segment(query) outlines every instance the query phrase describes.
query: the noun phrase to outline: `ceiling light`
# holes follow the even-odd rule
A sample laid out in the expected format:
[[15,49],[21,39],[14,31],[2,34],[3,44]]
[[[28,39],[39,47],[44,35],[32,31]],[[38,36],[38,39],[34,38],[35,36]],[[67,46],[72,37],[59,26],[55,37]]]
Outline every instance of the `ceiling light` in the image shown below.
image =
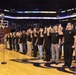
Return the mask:
[[66,11],[71,11],[73,9],[69,9]]
[[9,12],[9,10],[5,9],[4,10],[5,12]]
[[63,13],[67,11],[65,10],[63,11],[60,12]]

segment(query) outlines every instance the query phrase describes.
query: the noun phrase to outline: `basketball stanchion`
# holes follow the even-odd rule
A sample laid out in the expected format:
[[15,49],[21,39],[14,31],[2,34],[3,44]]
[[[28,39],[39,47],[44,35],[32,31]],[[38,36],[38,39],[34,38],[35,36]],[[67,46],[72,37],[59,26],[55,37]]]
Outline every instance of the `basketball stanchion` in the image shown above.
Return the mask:
[[7,64],[7,62],[5,62],[5,53],[4,42],[4,38],[2,39],[3,47],[3,62],[2,60],[1,64]]
[[5,62],[5,51],[4,44],[4,40],[5,30],[3,25],[5,24],[3,24],[4,18],[4,13],[1,13],[1,28],[4,30],[1,31],[2,33],[3,34],[1,43],[3,44],[3,62],[2,60],[1,64],[6,64],[8,62]]

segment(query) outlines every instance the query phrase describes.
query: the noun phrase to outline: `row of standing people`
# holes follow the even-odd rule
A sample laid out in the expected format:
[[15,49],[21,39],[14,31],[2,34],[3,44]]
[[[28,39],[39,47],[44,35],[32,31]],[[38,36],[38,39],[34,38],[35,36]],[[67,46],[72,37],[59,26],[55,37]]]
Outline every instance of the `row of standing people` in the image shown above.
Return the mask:
[[[36,29],[38,28],[29,29],[25,32],[25,31],[16,32],[15,34],[15,32],[6,34],[5,37],[7,44],[6,46],[11,50],[14,49],[15,51],[19,51],[24,54],[28,54],[26,55],[31,56],[33,54],[34,57],[37,57],[37,52],[39,52],[39,59],[42,59],[43,57],[43,51],[45,52],[45,56],[44,61],[50,61],[50,58],[52,58],[52,62],[58,64],[59,60],[60,56],[61,58],[62,51],[62,47],[64,43],[64,56],[65,66],[69,66],[67,65],[71,66],[72,60],[73,49],[72,46],[74,47],[76,41],[75,40],[76,36],[75,38],[76,33],[74,29],[73,30],[73,26],[70,22],[68,23],[67,24],[65,31],[60,23],[60,25],[55,25],[52,29],[50,25],[50,27],[45,27],[44,29],[42,28]],[[32,51],[33,49],[33,53]]]

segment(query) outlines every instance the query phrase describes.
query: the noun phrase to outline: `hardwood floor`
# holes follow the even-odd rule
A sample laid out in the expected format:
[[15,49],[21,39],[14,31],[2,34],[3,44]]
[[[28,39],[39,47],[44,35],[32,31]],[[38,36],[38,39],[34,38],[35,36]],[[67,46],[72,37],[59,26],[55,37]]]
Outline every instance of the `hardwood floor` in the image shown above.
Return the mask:
[[[72,63],[73,67],[72,70],[70,70],[67,68],[63,69],[65,68],[62,68],[62,66],[63,60],[58,61],[60,62],[58,65],[52,64],[51,65],[49,61],[48,63],[42,60],[37,60],[39,59],[31,57],[18,53],[20,52],[16,52],[12,50],[13,51],[7,50],[5,48],[5,55],[4,53],[5,61],[8,63],[6,64],[0,64],[0,75],[73,75],[74,74],[74,70],[76,66],[76,64],[75,66],[76,62],[75,64],[73,59],[73,65]],[[4,61],[3,60],[3,47],[2,46],[4,45],[0,45],[0,62]]]

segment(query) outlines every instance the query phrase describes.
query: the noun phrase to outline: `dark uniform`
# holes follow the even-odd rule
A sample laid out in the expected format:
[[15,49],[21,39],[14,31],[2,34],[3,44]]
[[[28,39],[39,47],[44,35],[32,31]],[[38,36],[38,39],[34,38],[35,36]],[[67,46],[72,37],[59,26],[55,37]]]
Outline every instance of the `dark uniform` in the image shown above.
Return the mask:
[[59,51],[59,60],[61,58],[62,52],[62,46],[64,46],[63,39],[63,35],[59,35],[61,41]]
[[[38,40],[37,44],[39,45],[43,45],[43,37],[40,37],[40,32],[38,35]],[[43,34],[43,33],[42,32],[42,34]]]
[[19,49],[19,37],[17,35],[15,38],[16,50],[18,53]]
[[12,44],[14,51],[15,49],[15,36],[12,36]]
[[74,41],[75,31],[73,30],[65,30],[64,33],[64,57],[65,65],[69,67],[71,66],[72,60],[73,49],[72,46],[74,45]]
[[48,33],[44,34],[44,38],[45,42],[44,44],[45,54],[46,54],[45,59],[46,61],[50,61],[50,56],[51,54],[50,49],[51,45],[50,38],[50,33],[49,36],[46,34]]
[[58,32],[53,32],[55,33],[51,33],[51,46],[52,58],[52,62],[56,62],[54,63],[58,64],[59,58],[59,48],[58,50],[59,40],[60,38]]
[[20,37],[20,41],[22,44],[23,54],[26,54],[26,49],[27,51],[26,47],[26,43],[27,35],[26,34],[22,34],[21,39]]
[[38,35],[38,40],[37,44],[38,44],[39,56],[40,54],[39,58],[42,59],[43,55],[43,49],[42,44],[43,46],[43,40],[44,38],[40,36],[40,32]]
[[12,50],[12,37],[11,36],[8,38],[9,42],[9,49]]
[[[33,32],[32,44],[33,43],[34,57],[36,57],[37,56],[37,50],[39,49],[37,48],[36,40],[37,40],[37,37],[36,36],[35,37]],[[37,35],[37,34],[36,35]]]
[[27,41],[31,42],[32,41],[31,34],[30,32],[27,36]]

